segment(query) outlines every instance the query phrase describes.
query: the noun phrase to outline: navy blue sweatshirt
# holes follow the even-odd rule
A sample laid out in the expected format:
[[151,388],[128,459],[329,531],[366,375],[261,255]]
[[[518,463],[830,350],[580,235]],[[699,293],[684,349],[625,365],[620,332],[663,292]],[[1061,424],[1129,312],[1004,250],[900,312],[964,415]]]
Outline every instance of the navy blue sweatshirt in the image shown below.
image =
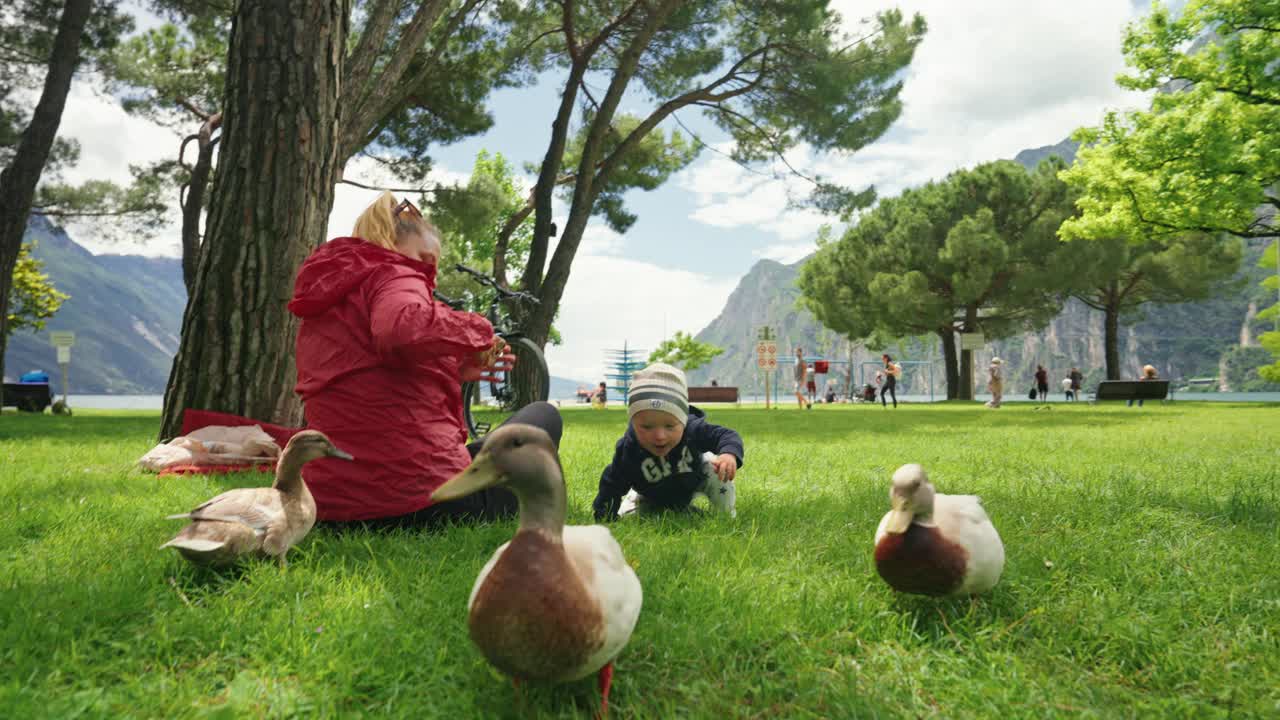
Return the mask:
[[687,506],[704,480],[701,455],[708,451],[717,455],[727,453],[736,457],[738,467],[743,466],[744,450],[742,440],[736,431],[706,422],[704,411],[689,405],[687,422],[681,441],[668,452],[667,458],[658,458],[642,448],[631,425],[617,443],[613,460],[602,472],[597,496],[592,505],[596,521],[616,518],[623,497],[633,488],[647,500],[660,506],[677,508]]

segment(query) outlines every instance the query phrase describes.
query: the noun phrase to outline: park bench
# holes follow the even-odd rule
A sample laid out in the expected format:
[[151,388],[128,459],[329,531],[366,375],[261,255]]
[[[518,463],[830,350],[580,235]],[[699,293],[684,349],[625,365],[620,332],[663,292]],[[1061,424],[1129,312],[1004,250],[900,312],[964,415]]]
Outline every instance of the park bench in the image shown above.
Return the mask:
[[1158,400],[1165,401],[1169,394],[1169,380],[1148,380],[1144,381],[1130,380],[1123,381],[1104,381],[1099,383],[1089,402],[1117,400]]
[[688,387],[688,402],[693,403],[706,403],[711,402],[736,403],[740,402],[738,387],[705,386],[701,387]]

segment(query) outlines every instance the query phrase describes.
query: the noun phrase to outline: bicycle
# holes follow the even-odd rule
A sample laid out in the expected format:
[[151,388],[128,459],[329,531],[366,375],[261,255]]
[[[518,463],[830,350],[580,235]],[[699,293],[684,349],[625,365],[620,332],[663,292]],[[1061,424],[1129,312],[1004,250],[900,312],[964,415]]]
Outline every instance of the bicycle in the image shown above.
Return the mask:
[[[510,316],[502,310],[504,304],[511,302],[540,303],[536,297],[525,292],[508,290],[496,282],[492,277],[459,263],[454,269],[472,276],[477,282],[493,291],[492,298],[484,315],[494,327],[495,334],[506,342],[517,361],[511,371],[502,371],[494,374],[494,379],[482,382],[466,382],[461,385],[464,417],[470,437],[474,440],[479,440],[527,403],[521,402],[512,375],[517,374],[525,376],[531,383],[531,395],[529,401],[546,401],[549,395],[550,375],[544,355],[538,345],[510,325]],[[465,310],[466,301],[462,299],[451,299],[437,292],[435,298],[456,310]]]

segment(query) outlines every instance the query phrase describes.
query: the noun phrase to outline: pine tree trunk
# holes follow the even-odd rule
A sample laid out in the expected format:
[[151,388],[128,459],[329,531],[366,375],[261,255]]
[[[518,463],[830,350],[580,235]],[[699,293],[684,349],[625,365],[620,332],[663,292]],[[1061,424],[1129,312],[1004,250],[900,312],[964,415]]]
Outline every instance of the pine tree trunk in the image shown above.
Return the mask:
[[[971,350],[962,350],[961,354],[959,374],[959,398],[972,401],[975,395],[973,372],[973,354]],[[967,307],[963,332],[968,333],[977,332],[977,307]]]
[[1106,369],[1106,376],[1108,380],[1120,380],[1120,365],[1118,353],[1118,329],[1119,309],[1109,305],[1105,311],[1104,326],[1104,350]]
[[73,75],[80,61],[80,39],[92,9],[92,0],[67,0],[60,18],[41,95],[9,165],[0,172],[0,379],[3,375],[8,333],[7,321],[14,273],[35,192],[57,134]]
[[297,321],[286,309],[298,266],[324,238],[338,172],[337,152],[339,147],[338,98],[349,19],[349,0],[244,0],[238,4],[230,38],[220,155],[195,285],[183,318],[182,339],[167,386],[161,438],[178,434],[185,408],[211,409],[293,426],[302,423],[302,407],[293,390],[296,380],[294,345]]
[[955,341],[955,331],[951,328],[946,328],[938,331],[943,351],[946,386],[946,396],[949,401],[959,398],[959,380],[960,374]]

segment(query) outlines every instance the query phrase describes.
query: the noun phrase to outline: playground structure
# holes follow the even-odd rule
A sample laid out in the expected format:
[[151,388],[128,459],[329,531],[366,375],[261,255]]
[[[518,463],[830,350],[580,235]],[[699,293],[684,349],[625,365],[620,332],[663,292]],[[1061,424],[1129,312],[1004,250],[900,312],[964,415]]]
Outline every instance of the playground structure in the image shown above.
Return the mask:
[[647,354],[644,350],[631,349],[625,341],[624,347],[620,349],[609,349],[605,351],[606,357],[606,367],[613,372],[606,372],[606,377],[609,381],[608,389],[619,393],[624,405],[628,402],[630,383],[635,373],[645,367],[647,363]]

